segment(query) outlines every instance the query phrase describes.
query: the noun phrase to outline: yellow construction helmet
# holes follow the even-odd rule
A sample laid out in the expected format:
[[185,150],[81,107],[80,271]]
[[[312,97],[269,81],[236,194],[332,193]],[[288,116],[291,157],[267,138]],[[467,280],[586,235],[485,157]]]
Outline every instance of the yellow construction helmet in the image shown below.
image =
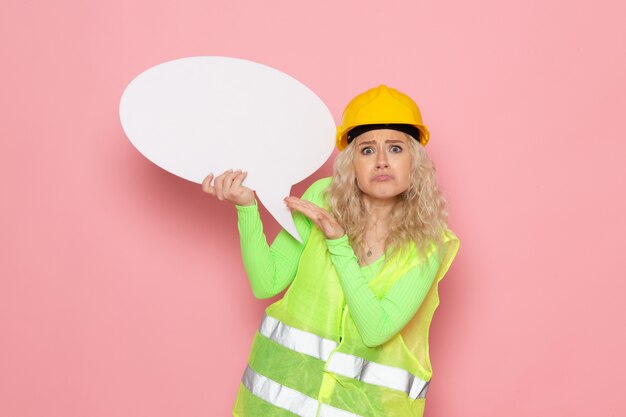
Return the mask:
[[399,130],[409,134],[425,146],[429,139],[429,133],[422,121],[420,110],[414,101],[407,95],[395,89],[381,84],[379,87],[373,88],[357,96],[351,100],[343,112],[341,125],[337,127],[336,146],[341,151],[358,135],[369,130],[380,129],[390,129]]

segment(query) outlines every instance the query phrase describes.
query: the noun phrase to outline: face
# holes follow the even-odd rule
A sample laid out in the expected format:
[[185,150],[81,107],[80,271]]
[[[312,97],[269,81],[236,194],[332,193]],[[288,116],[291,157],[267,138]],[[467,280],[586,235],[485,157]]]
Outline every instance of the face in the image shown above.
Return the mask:
[[365,197],[371,200],[383,200],[394,199],[410,187],[410,174],[412,157],[408,147],[408,141],[412,139],[403,133],[395,130],[385,129],[379,129],[366,132],[358,136],[355,140],[355,152],[353,163],[355,169],[358,187],[363,192]]

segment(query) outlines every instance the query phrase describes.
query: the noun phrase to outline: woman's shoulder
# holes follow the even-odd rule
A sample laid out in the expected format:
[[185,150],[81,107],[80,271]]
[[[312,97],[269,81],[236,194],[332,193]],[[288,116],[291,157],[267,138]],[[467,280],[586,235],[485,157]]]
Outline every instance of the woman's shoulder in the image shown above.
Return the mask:
[[[429,258],[433,253],[441,252],[444,248],[456,248],[454,252],[459,249],[460,241],[457,235],[453,231],[448,228],[444,228],[441,232],[439,239],[431,238],[424,242],[420,245],[418,242],[412,241],[408,242],[408,246],[406,248],[413,251],[419,258],[421,254],[424,259]],[[445,249],[444,252],[449,250]]]

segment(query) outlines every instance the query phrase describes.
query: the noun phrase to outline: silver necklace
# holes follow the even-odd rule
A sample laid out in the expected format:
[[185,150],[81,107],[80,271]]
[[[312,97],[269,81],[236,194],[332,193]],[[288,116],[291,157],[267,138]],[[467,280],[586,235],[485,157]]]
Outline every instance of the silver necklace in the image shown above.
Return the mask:
[[[367,257],[371,257],[373,253],[372,250],[375,247],[381,242],[382,238],[378,238],[374,243],[370,245],[365,242],[364,247],[367,246],[367,250],[366,255]],[[377,227],[378,223],[378,218],[374,223],[372,227],[373,227],[373,231],[376,232]],[[383,234],[383,238],[384,236],[386,234]]]
[[382,239],[383,238],[379,238],[375,243],[370,246],[368,246],[368,251],[367,249],[366,255],[367,257],[371,257],[372,255],[372,248],[379,244]]

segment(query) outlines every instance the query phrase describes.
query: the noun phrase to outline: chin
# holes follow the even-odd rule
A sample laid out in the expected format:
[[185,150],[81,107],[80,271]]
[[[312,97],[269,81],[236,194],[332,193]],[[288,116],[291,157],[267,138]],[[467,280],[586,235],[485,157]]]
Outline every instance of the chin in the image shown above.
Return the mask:
[[371,198],[380,199],[380,200],[389,199],[393,199],[401,195],[406,189],[391,188],[381,187],[369,187],[365,190],[361,190],[364,194]]

